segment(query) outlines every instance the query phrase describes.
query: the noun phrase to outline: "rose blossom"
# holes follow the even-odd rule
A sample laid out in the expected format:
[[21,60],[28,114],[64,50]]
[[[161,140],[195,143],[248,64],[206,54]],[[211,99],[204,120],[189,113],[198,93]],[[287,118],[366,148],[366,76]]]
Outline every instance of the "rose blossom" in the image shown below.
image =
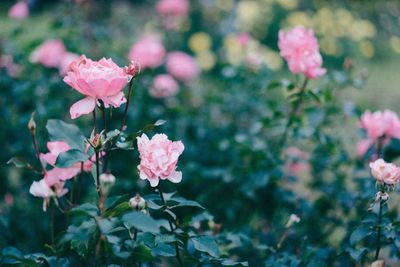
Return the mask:
[[156,36],[150,35],[146,35],[139,39],[131,48],[128,56],[130,60],[135,60],[139,62],[142,68],[155,68],[160,66],[163,62],[166,53],[164,47],[162,43]]
[[317,40],[312,29],[307,29],[302,26],[298,26],[287,32],[280,30],[279,35],[278,47],[279,47],[281,56],[287,61],[290,71],[296,74],[303,73],[307,77],[311,79],[316,79],[323,75],[327,71],[322,67],[322,58],[320,54]]
[[39,181],[34,181],[31,185],[29,190],[30,194],[31,194],[36,197],[40,197],[44,199],[43,204],[43,211],[46,211],[47,207],[49,203],[49,198],[54,196],[61,197],[65,195],[68,191],[68,189],[64,188],[64,182],[59,182],[53,185],[53,189],[49,186],[45,180],[46,179],[42,179]]
[[9,9],[8,16],[11,18],[19,20],[22,20],[28,17],[29,13],[29,9],[28,4],[24,1],[19,1],[15,4]]
[[176,51],[174,52],[170,52],[167,56],[167,60],[166,64],[167,70],[171,75],[180,80],[185,82],[189,82],[193,80],[198,76],[199,72],[199,68],[194,58],[187,54],[183,52]]
[[61,76],[65,76],[69,70],[70,64],[75,61],[79,59],[79,55],[71,52],[66,52],[61,58],[58,68]]
[[30,61],[33,63],[39,63],[45,66],[45,67],[52,68],[52,67],[56,68],[58,67],[60,63],[62,58],[66,52],[66,50],[64,44],[61,40],[57,39],[49,39],[43,43],[32,52],[30,56]]
[[150,93],[153,97],[160,98],[164,98],[172,96],[176,94],[179,90],[179,86],[175,79],[171,76],[167,74],[162,74],[164,75],[158,75],[154,78],[153,83],[150,89]]
[[359,157],[363,157],[373,145],[374,141],[370,139],[364,139],[360,141],[359,141],[357,145],[357,156]]
[[159,183],[159,179],[163,180],[167,179],[174,183],[179,183],[182,178],[182,173],[175,170],[179,156],[181,155],[184,149],[184,144],[180,141],[171,142],[165,134],[156,134],[149,140],[146,134],[142,134],[142,136],[137,138],[137,143],[141,161],[138,167],[140,178],[144,180],[147,179],[152,187],[156,187]]
[[386,184],[391,185],[398,183],[400,180],[400,168],[395,165],[391,163],[386,163],[383,159],[379,159],[375,161],[370,163],[369,166],[370,166],[372,175],[377,181],[382,182]]
[[382,111],[377,111],[372,113],[369,111],[367,111],[361,116],[359,124],[360,127],[366,130],[368,137],[372,139],[376,139],[384,136],[392,138],[400,138],[400,120],[394,112],[389,110]]
[[156,7],[157,13],[162,17],[164,26],[168,29],[176,29],[179,24],[179,22],[183,19],[187,17],[189,10],[189,2],[186,0],[161,0],[157,2]]
[[102,100],[107,109],[109,106],[118,107],[127,101],[122,91],[131,78],[127,73],[110,59],[103,58],[97,62],[87,58],[84,55],[80,57],[79,61],[72,62],[69,70],[63,81],[87,97],[72,105],[70,109],[70,113],[72,120],[84,114],[88,114],[94,110],[98,100]]
[[77,163],[72,166],[65,168],[60,168],[55,166],[56,161],[59,154],[70,150],[70,146],[66,142],[60,141],[47,142],[47,145],[49,152],[45,154],[41,153],[40,156],[41,160],[45,161],[45,162],[54,167],[54,168],[46,172],[44,179],[49,186],[53,186],[60,181],[64,181],[72,178],[77,175],[80,171],[80,165],[81,164]]

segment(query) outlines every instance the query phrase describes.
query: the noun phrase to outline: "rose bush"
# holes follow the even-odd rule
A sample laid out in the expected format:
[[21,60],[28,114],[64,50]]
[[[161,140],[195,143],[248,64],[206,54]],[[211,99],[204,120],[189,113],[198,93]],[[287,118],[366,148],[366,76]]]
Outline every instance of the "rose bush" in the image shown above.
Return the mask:
[[[367,7],[341,2],[320,4],[302,1],[156,1],[152,3],[133,1],[74,1],[51,3],[47,1],[21,1],[27,8],[28,14],[24,19],[1,14],[0,53],[0,116],[5,123],[0,134],[3,150],[0,171],[4,179],[0,179],[0,265],[40,266],[353,266],[385,263],[395,267],[399,257],[398,160],[400,153],[397,110],[388,104],[386,95],[395,100],[395,95],[382,93],[383,106],[362,103],[357,96],[369,94],[362,90],[366,74],[363,68],[383,57],[382,50],[391,56],[396,50],[396,38],[387,39],[395,7],[378,2],[374,7],[386,16],[383,27]],[[0,4],[7,11],[17,2],[10,0]]]

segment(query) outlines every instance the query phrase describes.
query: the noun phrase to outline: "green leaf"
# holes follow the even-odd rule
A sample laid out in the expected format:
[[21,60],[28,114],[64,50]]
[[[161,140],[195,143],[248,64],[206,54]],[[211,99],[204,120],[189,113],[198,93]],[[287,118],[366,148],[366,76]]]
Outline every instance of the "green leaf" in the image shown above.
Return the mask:
[[151,249],[152,255],[157,256],[172,257],[176,256],[176,253],[175,246],[173,245],[162,243],[159,244]]
[[211,256],[214,257],[218,257],[219,255],[219,250],[218,246],[216,242],[212,237],[208,236],[197,236],[199,237],[195,237],[191,238],[192,241],[196,250],[207,253]]
[[89,159],[89,156],[86,154],[77,149],[72,149],[65,152],[59,154],[56,161],[56,166],[60,168],[64,168],[69,167],[79,162],[83,162]]
[[174,197],[169,201],[174,201],[178,203],[177,205],[173,205],[169,207],[171,209],[181,207],[194,207],[202,209],[205,209],[202,205],[195,201],[184,199],[186,198],[180,197]]
[[124,212],[132,209],[128,202],[123,202],[114,207],[109,209],[104,213],[104,217],[114,217],[119,216],[119,215],[124,213]]
[[149,261],[153,260],[153,257],[150,249],[147,247],[143,245],[136,246],[132,253],[132,258],[133,258],[137,261]]
[[75,215],[86,215],[91,217],[95,217],[98,216],[99,212],[98,208],[94,205],[89,203],[85,203],[81,205],[71,209],[69,212],[70,214]]
[[33,169],[33,167],[23,159],[18,157],[14,157],[7,161],[7,164],[12,164],[16,167],[18,168]]
[[126,214],[122,217],[122,221],[124,222],[127,227],[131,228],[133,227],[140,231],[154,233],[159,233],[159,227],[157,221],[141,212],[134,211],[127,214]]
[[64,122],[60,120],[50,119],[52,120],[48,120],[46,127],[52,141],[63,141],[67,143],[71,148],[78,149],[84,152],[85,137],[77,126],[70,124]]
[[372,233],[369,228],[362,225],[363,226],[357,227],[355,231],[353,231],[350,237],[350,241],[351,245],[354,245],[368,236],[372,234]]

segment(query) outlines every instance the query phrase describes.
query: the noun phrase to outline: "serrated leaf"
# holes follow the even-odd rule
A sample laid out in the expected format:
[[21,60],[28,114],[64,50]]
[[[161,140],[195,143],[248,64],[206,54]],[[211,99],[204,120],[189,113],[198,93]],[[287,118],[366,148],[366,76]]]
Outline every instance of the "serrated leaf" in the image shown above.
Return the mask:
[[94,205],[89,203],[85,203],[81,205],[73,208],[69,211],[70,214],[75,215],[88,215],[86,216],[94,217],[98,216],[99,212],[98,208]]
[[122,220],[125,224],[127,226],[130,228],[134,227],[138,230],[145,232],[155,233],[159,233],[159,227],[157,221],[141,212],[134,211],[124,215],[122,218]]
[[127,211],[132,209],[128,202],[123,202],[112,208],[108,210],[104,213],[104,217],[115,217],[120,215]]
[[69,167],[79,162],[84,162],[89,159],[89,155],[86,154],[77,149],[72,149],[65,152],[60,153],[57,158],[56,163],[55,165],[60,168],[64,168]]
[[80,130],[76,125],[66,123],[60,120],[50,119],[47,123],[46,128],[49,134],[51,141],[63,141],[67,143],[72,149],[78,149],[84,152],[85,137]]
[[176,256],[176,253],[175,246],[173,245],[162,243],[159,244],[151,249],[152,255],[157,256],[172,257]]
[[356,230],[352,232],[352,233],[350,237],[350,241],[351,245],[354,245],[368,236],[372,234],[372,233],[369,228],[368,228],[364,226],[359,226],[361,227],[356,228]]
[[191,239],[196,250],[207,253],[211,256],[214,257],[218,257],[219,255],[219,250],[218,246],[216,242],[212,237],[208,236],[197,236],[199,237],[195,237],[191,238]]

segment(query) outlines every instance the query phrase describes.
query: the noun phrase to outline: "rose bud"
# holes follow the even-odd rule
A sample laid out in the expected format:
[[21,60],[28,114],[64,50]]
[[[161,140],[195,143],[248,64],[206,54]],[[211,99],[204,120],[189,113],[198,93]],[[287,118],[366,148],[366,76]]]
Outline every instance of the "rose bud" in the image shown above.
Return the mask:
[[131,198],[129,201],[129,203],[132,208],[133,209],[138,210],[142,210],[146,208],[146,203],[144,199],[138,194],[136,196]]

